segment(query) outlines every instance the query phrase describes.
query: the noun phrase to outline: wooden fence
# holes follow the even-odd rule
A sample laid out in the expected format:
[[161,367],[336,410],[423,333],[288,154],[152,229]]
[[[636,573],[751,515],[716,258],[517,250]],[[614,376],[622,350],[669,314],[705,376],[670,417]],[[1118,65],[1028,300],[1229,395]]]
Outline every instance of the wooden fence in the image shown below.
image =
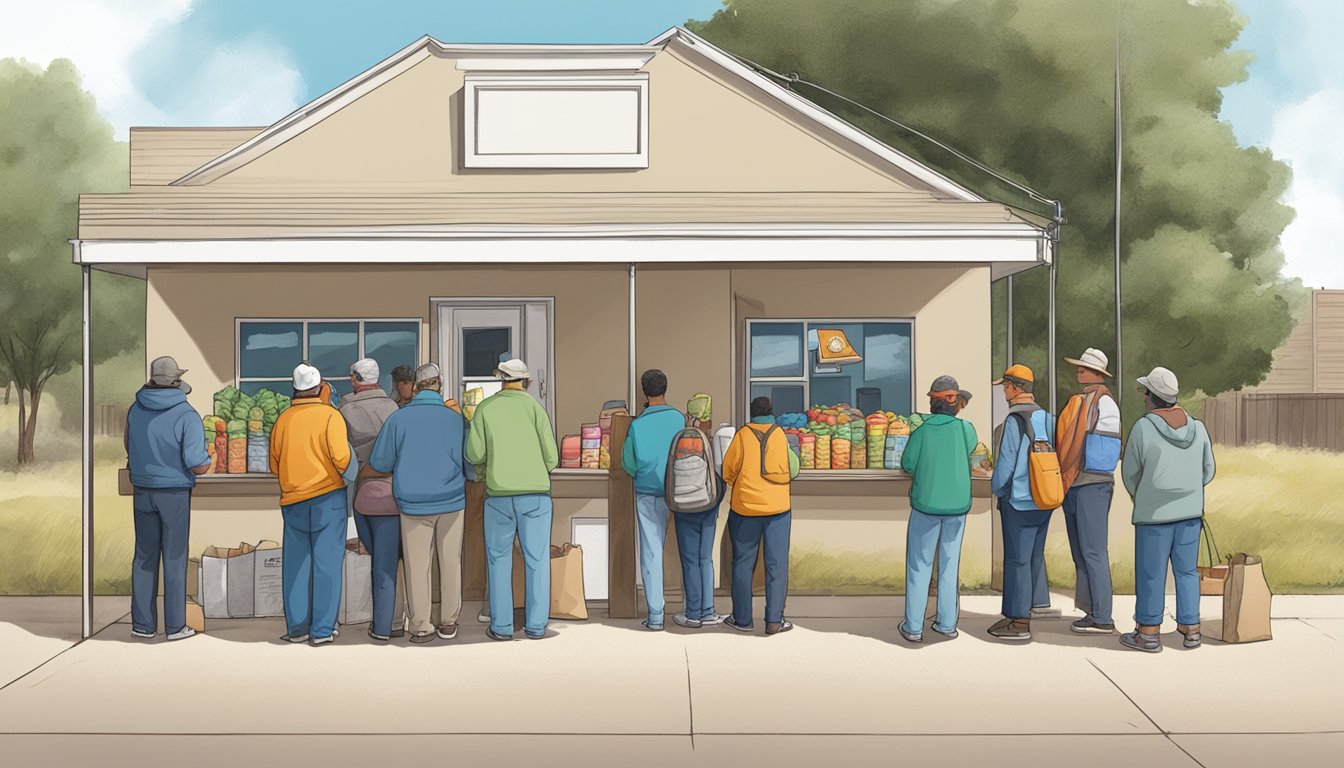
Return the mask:
[[123,435],[125,428],[125,422],[127,415],[127,409],[112,405],[100,405],[95,413],[96,426],[97,434],[119,437]]
[[1344,452],[1344,394],[1255,394],[1225,393],[1205,401],[1204,422],[1213,441],[1220,444],[1238,446],[1268,443],[1286,447],[1307,448]]

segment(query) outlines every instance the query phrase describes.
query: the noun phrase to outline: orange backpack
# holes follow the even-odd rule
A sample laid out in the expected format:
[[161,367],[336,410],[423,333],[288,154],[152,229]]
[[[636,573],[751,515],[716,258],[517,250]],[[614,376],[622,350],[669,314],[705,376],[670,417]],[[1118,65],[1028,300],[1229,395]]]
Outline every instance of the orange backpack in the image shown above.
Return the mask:
[[1065,491],[1058,456],[1049,438],[1037,438],[1029,414],[1012,414],[1019,422],[1028,441],[1028,472],[1033,500],[1039,509],[1052,510],[1060,507],[1064,501]]

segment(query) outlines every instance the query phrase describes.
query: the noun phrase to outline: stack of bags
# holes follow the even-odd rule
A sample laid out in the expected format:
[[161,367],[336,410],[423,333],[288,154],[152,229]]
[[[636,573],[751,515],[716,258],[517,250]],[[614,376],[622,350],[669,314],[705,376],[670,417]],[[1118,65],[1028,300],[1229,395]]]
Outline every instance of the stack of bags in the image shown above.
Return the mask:
[[867,417],[866,421],[867,457],[867,465],[873,468],[881,468],[885,466],[884,459],[886,437],[889,425],[886,415],[881,413],[876,413]]
[[908,422],[903,417],[898,417],[889,424],[884,447],[884,460],[883,465],[885,469],[897,470],[901,469],[901,458],[909,437],[911,430]]
[[246,454],[246,461],[247,471],[253,473],[266,473],[270,471],[269,464],[269,439],[264,427],[265,411],[259,406],[255,406],[250,409],[247,425],[248,434]]
[[581,439],[579,435],[567,435],[562,438],[561,444],[560,467],[567,469],[574,469],[581,468]]
[[609,470],[611,465],[610,456],[610,444],[612,421],[615,415],[628,413],[626,402],[622,400],[615,400],[604,403],[599,416],[600,442],[598,469]]
[[218,421],[216,417],[212,415],[208,415],[201,418],[204,430],[206,448],[210,461],[210,466],[209,473],[216,473],[218,468],[217,447],[217,440],[218,436],[217,425]]
[[849,422],[849,436],[851,447],[849,469],[867,469],[866,426],[863,418],[860,413]]
[[815,469],[830,469],[832,465],[832,437],[829,427],[818,427],[813,429],[816,435],[814,465]]
[[248,436],[247,421],[239,419],[234,419],[227,422],[226,428],[227,438],[227,469],[229,474],[245,474],[247,470],[247,458]]
[[817,436],[808,432],[804,432],[800,434],[800,449],[801,469],[812,469],[816,468],[816,454]]
[[586,424],[581,427],[581,455],[580,466],[584,469],[600,469],[600,461],[602,441],[602,432],[599,424]]

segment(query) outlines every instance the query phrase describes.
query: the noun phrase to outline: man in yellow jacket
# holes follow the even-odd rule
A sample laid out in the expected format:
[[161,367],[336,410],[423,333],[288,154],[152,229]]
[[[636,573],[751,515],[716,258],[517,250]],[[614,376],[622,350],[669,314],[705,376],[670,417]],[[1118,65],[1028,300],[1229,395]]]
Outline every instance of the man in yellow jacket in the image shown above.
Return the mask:
[[340,413],[322,398],[322,381],[318,369],[304,362],[293,370],[293,404],[277,418],[270,439],[270,469],[278,476],[281,489],[280,505],[284,521],[282,545],[282,576],[284,608],[287,630],[282,640],[298,643],[311,640],[312,645],[325,645],[334,641],[341,593],[347,511],[345,471],[351,461],[347,425]]
[[800,459],[789,446],[785,432],[775,424],[770,398],[758,397],[750,403],[751,422],[735,434],[724,456],[722,471],[724,482],[732,487],[728,531],[732,545],[732,615],[723,623],[742,632],[752,632],[752,577],[759,549],[763,541],[766,585],[766,635],[790,631],[793,626],[783,615],[786,594],[791,522],[790,482],[799,473]]

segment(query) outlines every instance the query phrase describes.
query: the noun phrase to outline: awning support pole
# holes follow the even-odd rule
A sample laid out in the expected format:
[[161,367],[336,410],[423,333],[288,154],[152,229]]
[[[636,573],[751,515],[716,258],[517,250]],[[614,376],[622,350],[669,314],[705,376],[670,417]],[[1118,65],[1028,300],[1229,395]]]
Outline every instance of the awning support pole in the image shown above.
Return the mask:
[[[1013,283],[1013,276],[1009,275],[1006,280],[1007,302],[1006,300],[1007,316],[1006,328],[1007,346],[1007,354],[1006,358],[1005,369],[1014,364],[1014,307],[1013,300],[1014,296]],[[999,372],[994,372],[996,376]]]
[[638,375],[636,357],[636,264],[630,263],[629,271],[628,306],[629,310],[628,327],[628,357],[629,363],[628,412],[632,415],[637,415]]
[[93,634],[94,573],[93,568],[94,537],[93,518],[94,507],[93,484],[94,427],[93,420],[94,403],[93,382],[93,368],[91,358],[91,273],[89,265],[82,265],[83,289],[82,362],[83,384],[82,417],[83,425],[82,456],[82,567],[81,590],[82,620],[81,637],[87,639]]
[[1057,273],[1056,254],[1052,254],[1052,259],[1049,267],[1048,310],[1048,361],[1047,371],[1049,391],[1048,400],[1050,414],[1057,414],[1056,341],[1056,295]]

